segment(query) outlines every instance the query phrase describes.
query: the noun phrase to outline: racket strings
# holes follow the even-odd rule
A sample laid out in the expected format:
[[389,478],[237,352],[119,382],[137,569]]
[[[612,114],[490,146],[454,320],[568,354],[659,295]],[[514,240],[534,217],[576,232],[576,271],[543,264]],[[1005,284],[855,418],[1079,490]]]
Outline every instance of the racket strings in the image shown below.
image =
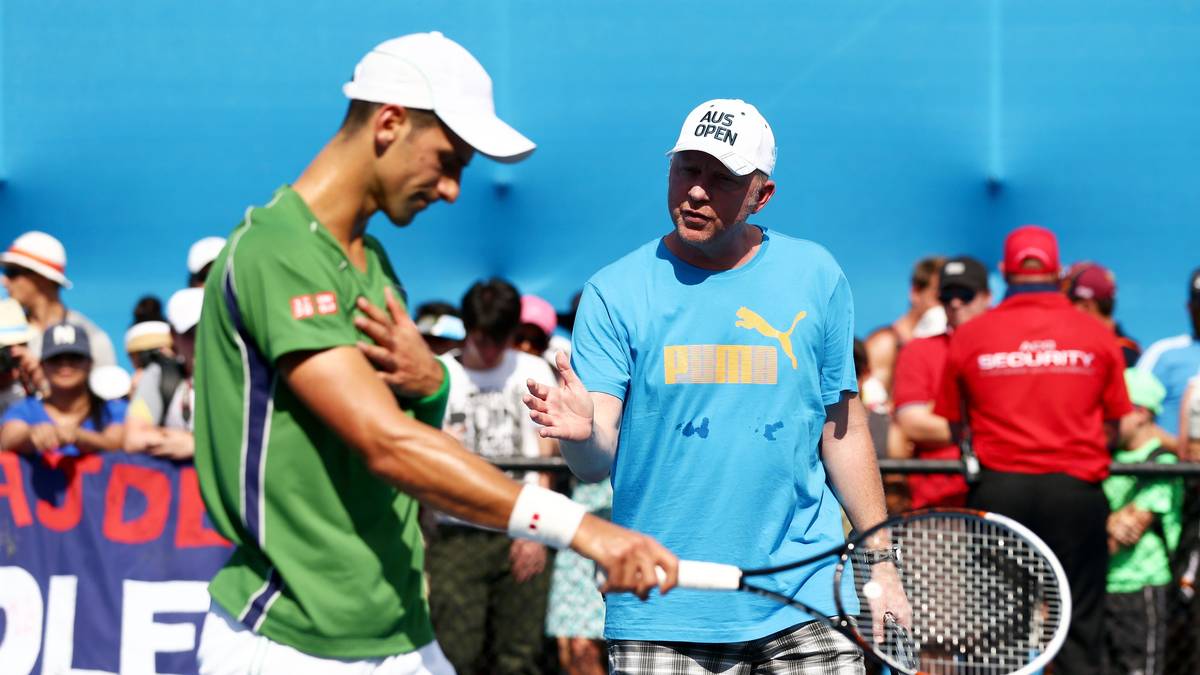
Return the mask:
[[[899,665],[907,665],[906,654],[916,653],[922,670],[934,673],[1010,673],[1031,662],[1049,644],[1062,621],[1062,600],[1054,569],[1032,544],[1003,526],[976,519],[935,517],[908,520],[890,529],[892,539],[902,550],[901,580],[913,611],[911,631],[898,631],[887,622],[872,622],[871,603],[864,590],[871,580],[871,567],[852,552],[851,561],[860,610],[856,620],[858,630],[867,640],[881,643],[880,650]],[[876,625],[883,625],[883,635],[874,635]]]

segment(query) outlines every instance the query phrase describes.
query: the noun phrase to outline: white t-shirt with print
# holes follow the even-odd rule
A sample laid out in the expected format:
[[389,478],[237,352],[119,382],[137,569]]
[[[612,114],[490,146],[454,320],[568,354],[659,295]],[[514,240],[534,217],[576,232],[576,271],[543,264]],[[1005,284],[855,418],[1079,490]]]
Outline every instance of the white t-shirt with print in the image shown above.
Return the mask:
[[[439,357],[446,364],[450,379],[449,394],[442,430],[455,437],[469,450],[486,459],[493,460],[517,457],[536,458],[540,456],[536,423],[532,421],[522,399],[527,390],[526,381],[530,379],[553,386],[557,381],[548,363],[542,359],[510,348],[504,353],[501,363],[495,368],[484,370],[467,369],[459,360],[459,352],[453,351]],[[526,483],[537,483],[537,473],[521,472]],[[463,523],[440,513],[440,522]]]

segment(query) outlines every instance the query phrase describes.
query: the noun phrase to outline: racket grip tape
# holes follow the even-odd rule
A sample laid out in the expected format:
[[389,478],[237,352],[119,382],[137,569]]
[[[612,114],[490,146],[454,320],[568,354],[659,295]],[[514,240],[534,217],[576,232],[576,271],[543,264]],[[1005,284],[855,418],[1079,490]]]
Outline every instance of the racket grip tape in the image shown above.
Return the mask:
[[[683,588],[711,590],[737,590],[741,583],[742,571],[737,567],[732,565],[708,562],[687,560],[680,560],[678,564],[678,587]],[[603,585],[607,578],[606,572],[597,567],[596,578],[598,587]],[[655,567],[659,584],[666,581],[666,572],[660,567]]]

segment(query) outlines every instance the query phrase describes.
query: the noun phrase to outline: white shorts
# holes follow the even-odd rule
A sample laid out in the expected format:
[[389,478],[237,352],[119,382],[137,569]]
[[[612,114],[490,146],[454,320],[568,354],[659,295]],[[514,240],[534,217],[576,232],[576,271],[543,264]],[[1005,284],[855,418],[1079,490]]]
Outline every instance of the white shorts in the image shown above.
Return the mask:
[[396,675],[455,675],[455,670],[435,641],[414,652],[386,657],[353,660],[326,658],[310,655],[252,632],[213,602],[204,622],[197,657],[200,675],[349,675],[353,674]]

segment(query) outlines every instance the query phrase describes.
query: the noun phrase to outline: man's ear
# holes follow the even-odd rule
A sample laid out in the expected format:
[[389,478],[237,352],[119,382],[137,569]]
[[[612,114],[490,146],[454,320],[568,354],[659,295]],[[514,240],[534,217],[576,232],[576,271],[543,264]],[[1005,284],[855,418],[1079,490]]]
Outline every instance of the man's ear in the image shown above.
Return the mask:
[[751,210],[752,213],[757,213],[763,209],[769,201],[775,192],[776,188],[776,183],[768,178],[760,186],[754,203]]
[[407,109],[403,106],[391,104],[380,105],[372,117],[372,132],[377,155],[382,155],[393,143],[406,137],[411,129],[412,121]]

